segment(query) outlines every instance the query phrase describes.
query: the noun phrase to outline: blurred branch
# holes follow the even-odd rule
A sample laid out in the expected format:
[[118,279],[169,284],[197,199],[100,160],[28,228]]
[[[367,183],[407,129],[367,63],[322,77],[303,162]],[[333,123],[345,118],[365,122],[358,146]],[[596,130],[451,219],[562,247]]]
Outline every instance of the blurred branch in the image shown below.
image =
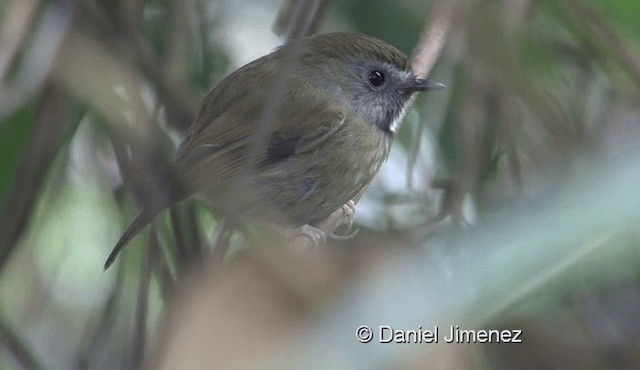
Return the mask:
[[122,313],[119,309],[118,302],[121,293],[126,287],[127,281],[122,267],[118,266],[118,271],[114,287],[108,292],[106,301],[98,312],[97,316],[94,321],[96,327],[89,327],[84,334],[83,346],[78,349],[77,358],[77,367],[83,370],[92,368],[91,365],[97,363],[97,359],[101,351],[108,352],[104,350],[108,347],[109,338],[116,332],[117,319],[121,318]]
[[518,35],[518,31],[530,16],[534,0],[507,0],[502,3],[504,7],[504,19],[506,28],[512,36]]
[[414,72],[419,76],[427,77],[433,67],[437,59],[439,58],[451,26],[454,17],[460,6],[459,2],[443,0],[434,1],[431,19],[428,24],[424,29],[414,50],[410,61]]
[[280,35],[286,34],[287,41],[290,40],[309,36],[315,33],[319,22],[329,0],[288,0],[283,3],[273,28],[276,33]]
[[208,259],[213,263],[219,263],[223,262],[225,256],[228,250],[230,244],[230,240],[235,226],[234,222],[228,217],[221,217],[216,229],[215,233],[212,238],[210,250],[212,251],[211,257]]
[[[180,81],[185,79],[189,74],[189,69],[190,49],[199,44],[196,37],[200,36],[197,32],[193,32],[193,28],[198,29],[198,18],[194,16],[197,13],[192,0],[183,0],[175,2],[170,18],[170,33],[168,37],[166,56],[162,60],[158,60],[161,64],[164,71],[164,78],[168,81]],[[203,57],[202,52],[200,52],[197,59],[201,61]]]
[[[165,70],[165,63],[159,58],[154,57],[147,48],[143,38],[137,33],[128,35],[128,39],[133,41],[132,49],[137,65],[142,73],[146,76],[148,80],[156,89],[161,101],[167,110],[167,124],[183,133],[186,132],[195,118],[199,103],[199,97],[194,96],[186,80],[187,75],[182,74],[182,79],[177,79],[175,75],[172,75]],[[174,26],[180,25],[177,22]]]
[[0,343],[4,343],[6,347],[17,360],[23,368],[36,370],[39,369],[43,369],[43,366],[38,361],[35,356],[31,351],[29,346],[20,339],[18,335],[14,332],[6,322],[0,316]]
[[[149,114],[145,106],[133,106],[130,94],[138,94],[142,84],[141,77],[129,66],[124,64],[92,38],[82,34],[78,31],[74,31],[65,44],[54,67],[53,76],[54,80],[71,94],[85,102],[105,119],[122,138],[126,138],[134,147],[144,147],[145,141],[152,141],[157,135],[157,129],[150,126]],[[140,121],[133,119],[148,116]]]
[[[76,0],[56,0],[49,4],[35,30],[27,30],[34,32],[29,47],[25,50],[20,67],[10,83],[7,77],[7,73],[21,40],[25,39],[27,29],[18,29],[13,44],[9,35],[6,46],[0,42],[0,53],[4,54],[4,61],[0,55],[0,118],[9,115],[28,101],[44,86],[59,50],[71,26],[76,6]],[[7,17],[12,16],[23,17],[17,21],[28,21],[28,17],[32,15],[35,9],[22,11],[16,6],[7,13]],[[15,20],[4,19],[8,27],[15,26]],[[8,29],[2,31],[5,35],[14,33]]]
[[5,81],[7,77],[9,69],[15,60],[20,49],[26,40],[35,16],[38,3],[37,0],[10,1],[5,11],[5,15],[0,23],[3,27],[0,30],[0,60],[0,81]]
[[[198,98],[194,97],[192,91],[189,87],[186,74],[181,74],[180,78],[166,70],[167,62],[171,66],[173,56],[154,55],[142,33],[143,7],[139,4],[118,4],[110,1],[88,0],[82,4],[75,30],[77,34],[90,42],[83,49],[91,48],[108,57],[109,63],[102,62],[112,69],[117,68],[128,70],[131,74],[135,75],[137,80],[152,86],[160,105],[166,108],[167,124],[181,132],[185,132],[193,120],[198,106]],[[170,24],[174,33],[181,33],[174,28],[184,26],[183,22],[179,21],[183,15],[176,15]],[[179,2],[174,5],[176,13],[184,13]],[[112,67],[107,64],[118,64]]]
[[72,125],[67,114],[68,100],[66,94],[56,87],[50,86],[44,89],[42,100],[29,137],[24,147],[22,156],[11,186],[7,194],[5,206],[0,213],[0,273],[11,255],[17,242],[31,218],[34,206],[38,198],[38,193],[45,182],[45,178],[58,148],[64,137]]
[[545,268],[538,271],[537,275],[533,276],[529,279],[523,281],[509,292],[507,292],[479,315],[479,322],[487,322],[495,318],[504,313],[507,309],[531,294],[540,289],[551,281],[579,263],[587,257],[610,244],[614,241],[616,236],[623,234],[624,229],[615,229],[600,234],[568,251],[568,253]]
[[[412,69],[417,76],[427,77],[440,56],[449,32],[451,25],[460,5],[458,2],[443,0],[438,0],[434,2],[432,9],[431,20],[424,29],[410,59]],[[422,121],[419,126],[413,143],[408,158],[406,177],[406,182],[409,189],[413,188],[413,182],[415,167],[423,138],[423,134],[426,123]]]
[[141,369],[144,362],[146,351],[146,340],[149,304],[150,284],[152,268],[155,262],[153,259],[158,254],[151,251],[159,249],[156,231],[152,228],[146,250],[143,253],[142,264],[139,279],[138,293],[135,316],[135,324],[133,341],[133,345],[131,349],[132,358],[131,363],[131,370]]
[[565,24],[568,28],[578,39],[583,40],[592,52],[596,52],[597,56],[605,60],[609,58],[616,59],[631,77],[635,83],[640,89],[640,58],[629,46],[612,27],[607,20],[594,9],[588,5],[582,0],[565,0],[567,1],[550,4],[554,10],[554,13],[563,19]]

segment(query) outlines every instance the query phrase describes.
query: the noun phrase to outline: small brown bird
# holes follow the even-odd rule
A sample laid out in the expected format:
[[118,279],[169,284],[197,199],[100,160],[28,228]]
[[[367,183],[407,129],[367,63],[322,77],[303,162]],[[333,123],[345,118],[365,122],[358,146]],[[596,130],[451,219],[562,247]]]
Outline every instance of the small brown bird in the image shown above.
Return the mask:
[[411,97],[417,91],[441,89],[444,85],[414,76],[405,55],[385,42],[368,36],[349,33],[329,33],[291,41],[275,51],[240,68],[220,82],[206,97],[185,141],[181,146],[167,181],[170,196],[142,212],[125,231],[105,263],[105,269],[111,265],[122,248],[161,211],[184,199],[197,195],[215,208],[231,215],[290,228],[312,225],[322,220],[351,201],[359,198],[387,158],[396,128]]

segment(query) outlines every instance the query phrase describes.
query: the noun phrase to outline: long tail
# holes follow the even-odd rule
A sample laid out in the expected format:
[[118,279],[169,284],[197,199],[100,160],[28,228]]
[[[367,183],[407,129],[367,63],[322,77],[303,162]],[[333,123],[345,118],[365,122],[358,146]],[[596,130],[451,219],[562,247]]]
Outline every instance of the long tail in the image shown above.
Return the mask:
[[104,270],[107,270],[113,263],[122,249],[127,246],[130,241],[146,226],[151,222],[160,211],[142,211],[134,220],[128,227],[117,243],[114,247],[107,259],[104,265]]

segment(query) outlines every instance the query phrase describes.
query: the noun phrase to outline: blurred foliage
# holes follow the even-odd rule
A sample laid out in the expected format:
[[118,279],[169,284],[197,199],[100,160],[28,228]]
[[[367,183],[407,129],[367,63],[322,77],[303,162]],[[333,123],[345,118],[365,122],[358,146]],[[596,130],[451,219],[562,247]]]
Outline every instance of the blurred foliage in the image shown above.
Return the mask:
[[[207,368],[208,364],[242,366],[343,367],[542,368],[637,368],[640,364],[640,259],[639,248],[640,198],[635,184],[640,183],[640,2],[622,0],[332,1],[132,0],[0,0],[0,368],[138,368],[147,361],[154,368]],[[197,112],[199,101],[216,82],[257,54],[266,54],[292,34],[275,36],[271,28],[301,32],[358,31],[382,38],[411,56],[437,24],[447,39],[429,76],[448,85],[447,91],[419,96],[397,137],[390,159],[358,206],[356,221],[361,230],[355,239],[327,247],[327,254],[291,254],[263,240],[251,239],[252,225],[230,225],[199,203],[187,203],[159,217],[146,237],[137,237],[111,271],[102,272],[104,259],[126,225],[158,186],[158,179]],[[521,328],[525,333],[525,345],[391,346],[358,343],[353,332],[361,324],[408,328],[456,325],[478,328]],[[290,14],[289,25],[273,27],[279,12]]]
[[27,106],[5,119],[0,127],[0,147],[3,151],[0,155],[0,194],[2,194],[2,198],[0,198],[0,207],[2,205],[12,178],[12,174],[16,171],[16,166],[21,155],[34,118],[35,108],[32,106]]
[[[640,26],[637,21],[636,15],[640,13],[640,6],[637,2],[629,1],[605,0],[593,0],[592,3],[598,6],[604,16],[614,24],[619,31],[623,34],[629,33],[629,36],[634,37],[640,37]],[[633,44],[628,45],[632,46]]]

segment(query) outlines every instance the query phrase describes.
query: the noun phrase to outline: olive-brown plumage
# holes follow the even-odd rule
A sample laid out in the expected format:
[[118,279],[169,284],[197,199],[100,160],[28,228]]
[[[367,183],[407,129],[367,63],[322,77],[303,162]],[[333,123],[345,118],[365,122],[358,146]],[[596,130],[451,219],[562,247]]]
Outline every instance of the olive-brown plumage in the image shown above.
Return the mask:
[[403,54],[388,44],[367,36],[348,33],[332,33],[291,41],[270,54],[241,67],[223,80],[205,97],[199,113],[179,151],[167,183],[173,184],[167,201],[142,212],[120,239],[108,259],[105,268],[112,263],[120,249],[161,211],[186,198],[196,195],[214,207],[234,216],[269,222],[291,228],[319,222],[362,193],[387,157],[398,120],[414,92],[440,88],[444,86],[415,77]]

